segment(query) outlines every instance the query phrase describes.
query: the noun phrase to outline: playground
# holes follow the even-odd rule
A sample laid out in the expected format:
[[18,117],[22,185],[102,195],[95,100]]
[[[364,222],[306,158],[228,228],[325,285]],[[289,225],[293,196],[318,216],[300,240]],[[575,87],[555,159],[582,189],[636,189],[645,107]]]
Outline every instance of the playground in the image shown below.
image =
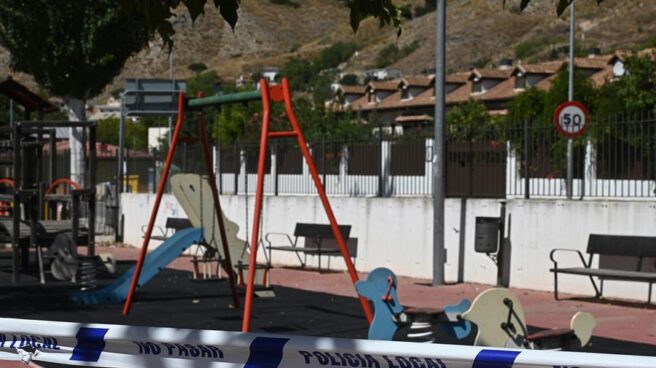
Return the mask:
[[[285,78],[280,85],[260,81],[260,91],[192,98],[180,93],[177,97],[177,121],[155,195],[148,195],[146,205],[126,195],[121,214],[128,228],[140,225],[139,248],[117,244],[95,245],[95,123],[18,121],[8,135],[14,142],[11,196],[6,195],[7,233],[13,246],[0,254],[0,271],[7,324],[20,320],[73,322],[84,325],[111,324],[136,327],[231,331],[381,341],[434,343],[516,350],[513,359],[522,351],[559,350],[574,352],[638,355],[652,355],[656,333],[649,321],[656,318],[650,295],[655,274],[648,268],[642,269],[643,258],[654,257],[653,237],[591,234],[586,249],[590,256],[636,256],[638,270],[609,268],[600,262],[597,268],[578,251],[584,267],[563,266],[553,253],[573,250],[543,248],[538,255],[548,251],[554,268],[531,273],[531,277],[510,279],[511,271],[520,274],[529,264],[511,264],[511,257],[531,258],[524,248],[512,250],[510,229],[524,204],[486,201],[471,214],[461,205],[459,244],[468,250],[459,254],[458,278],[479,277],[475,265],[488,257],[497,278],[496,286],[466,282],[431,287],[431,280],[396,276],[395,268],[407,275],[408,260],[422,255],[418,248],[407,246],[405,258],[398,256],[399,248],[389,248],[389,239],[405,243],[422,231],[411,223],[406,235],[403,224],[421,212],[418,205],[393,214],[398,216],[398,229],[380,229],[381,223],[358,214],[362,209],[345,212],[354,201],[329,199],[293,109],[290,86]],[[255,191],[253,198],[220,198],[203,108],[261,100],[263,109]],[[274,199],[264,197],[269,141],[279,138],[295,138],[318,196],[276,208]],[[42,147],[53,147],[58,127],[87,128],[90,142],[84,186],[65,178],[43,178],[24,169],[24,162],[44,162]],[[207,175],[171,172],[172,160],[184,125],[192,123],[188,116],[195,116]],[[0,346],[11,340],[24,363],[52,353],[71,336],[28,332],[23,335],[8,331],[0,336]],[[618,293],[610,286],[611,299],[604,299],[604,280],[647,283],[649,290],[647,305],[638,302],[634,291],[628,301],[613,299]],[[175,345],[179,355],[220,355],[203,344],[185,346],[149,341],[161,337],[147,335],[148,341],[134,342],[143,356],[167,346],[169,357]],[[71,360],[98,362],[102,353],[89,346],[106,342],[87,331],[97,327],[81,327]],[[567,292],[582,290],[579,284],[558,285],[558,273],[589,276],[595,291],[594,297],[572,295]],[[543,279],[550,272],[554,274],[554,294],[517,288],[517,283]],[[270,121],[273,104],[283,104],[288,127],[274,130]],[[308,365],[315,356],[321,366],[324,355],[299,351]],[[70,219],[48,220],[64,206]],[[65,193],[52,194],[62,183],[70,187]],[[482,349],[475,360],[491,362]],[[418,261],[413,268],[420,274],[425,262]],[[396,357],[399,364],[419,357]],[[473,220],[474,225],[466,235],[464,226]],[[331,202],[337,203],[341,224]],[[375,248],[376,243],[388,243],[387,248]],[[464,273],[464,257],[471,258]],[[578,361],[576,355],[562,364]],[[244,211],[235,217],[235,206]],[[490,218],[499,207],[502,214]],[[311,205],[311,215],[302,207]]]
[[[69,284],[40,285],[37,278],[32,278],[19,286],[10,286],[9,263],[5,260],[0,264],[2,271],[3,317],[87,323],[108,323],[140,326],[169,327],[235,331],[241,329],[241,311],[230,307],[230,289],[226,281],[194,280],[191,257],[180,257],[151,282],[143,287],[130,315],[121,318],[121,304],[113,304],[82,306],[76,304],[65,296],[76,287]],[[353,288],[341,272],[318,273],[313,271],[279,267],[271,270],[271,284],[275,287],[276,297],[258,299],[254,306],[252,328],[253,332],[292,335],[336,337],[358,339],[366,338],[368,329],[365,317],[361,312]],[[656,308],[639,308],[636,304],[600,302],[584,298],[556,302],[550,293],[518,289],[512,289],[524,305],[530,331],[566,327],[572,314],[581,308],[590,311],[597,317],[598,324],[590,345],[585,351],[618,354],[649,355],[653,350],[656,333],[652,324],[642,322],[656,319]],[[478,284],[448,285],[437,289],[429,286],[430,280],[399,278],[399,298],[410,306],[428,308],[457,302],[463,298],[472,298],[491,286]],[[110,252],[116,256],[119,273],[135,263],[138,253],[135,248],[112,247],[99,247],[99,252]],[[106,284],[112,281],[108,276],[98,284]]]

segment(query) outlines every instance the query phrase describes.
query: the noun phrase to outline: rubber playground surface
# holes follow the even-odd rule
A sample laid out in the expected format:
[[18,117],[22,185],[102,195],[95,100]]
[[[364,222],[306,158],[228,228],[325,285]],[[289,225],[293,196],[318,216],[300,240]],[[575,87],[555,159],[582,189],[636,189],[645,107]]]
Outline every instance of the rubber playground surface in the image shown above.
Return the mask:
[[[68,295],[79,289],[78,285],[54,280],[50,277],[46,285],[40,285],[35,273],[22,275],[20,284],[11,284],[11,263],[10,252],[0,252],[0,317],[75,322],[239,331],[241,327],[242,311],[231,306],[232,300],[227,280],[192,280],[192,265],[188,256],[179,258],[136,293],[130,316],[121,316],[123,304],[111,305],[78,306],[68,299]],[[349,338],[366,338],[368,326],[347,273],[295,269],[276,267],[270,272],[276,298],[255,298],[251,326],[252,332]],[[643,304],[618,301],[598,301],[564,295],[568,300],[554,301],[552,293],[517,289],[512,289],[523,304],[531,332],[549,328],[568,327],[571,316],[578,310],[590,311],[598,321],[591,344],[585,351],[623,354],[654,355],[656,351],[656,304],[648,307]],[[401,303],[408,306],[433,308],[455,303],[464,298],[474,299],[477,294],[491,286],[470,283],[432,287],[430,281],[400,277],[398,289]],[[119,273],[125,272],[136,260],[139,251],[135,248],[99,247],[96,253],[111,252],[117,256]],[[112,275],[98,274],[98,286],[112,282]],[[25,365],[0,361],[0,367],[19,367]]]

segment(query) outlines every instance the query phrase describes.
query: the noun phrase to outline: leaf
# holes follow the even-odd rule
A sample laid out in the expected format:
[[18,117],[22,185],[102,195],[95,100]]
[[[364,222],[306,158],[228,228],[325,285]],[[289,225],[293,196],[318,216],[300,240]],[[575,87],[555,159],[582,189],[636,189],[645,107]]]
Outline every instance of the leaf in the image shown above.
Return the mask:
[[238,11],[240,0],[214,0],[214,5],[219,9],[220,13],[223,18],[231,27],[234,31],[234,29],[238,20]]
[[567,8],[573,1],[574,0],[559,0],[559,2],[557,6],[557,15],[560,16],[562,15]]
[[195,21],[198,17],[199,16],[204,13],[204,6],[206,2],[206,0],[183,0],[183,2],[187,8],[191,17],[192,21]]
[[520,10],[523,11],[529,4],[531,0],[522,0],[520,4]]

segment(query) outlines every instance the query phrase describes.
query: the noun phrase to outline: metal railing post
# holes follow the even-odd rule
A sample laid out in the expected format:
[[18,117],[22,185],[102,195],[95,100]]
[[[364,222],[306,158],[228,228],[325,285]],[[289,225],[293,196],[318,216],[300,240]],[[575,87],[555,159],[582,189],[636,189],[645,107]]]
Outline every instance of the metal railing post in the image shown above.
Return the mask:
[[529,127],[529,121],[527,118],[524,122],[524,198],[529,200],[530,196],[530,151],[529,153],[530,148],[530,144],[529,140],[530,136]]

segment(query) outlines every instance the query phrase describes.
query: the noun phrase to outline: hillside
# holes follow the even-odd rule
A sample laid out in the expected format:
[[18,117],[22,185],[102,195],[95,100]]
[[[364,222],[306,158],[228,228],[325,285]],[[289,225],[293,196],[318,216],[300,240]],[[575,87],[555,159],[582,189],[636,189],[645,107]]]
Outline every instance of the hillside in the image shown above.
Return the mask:
[[[373,66],[380,50],[391,43],[396,43],[400,48],[415,43],[411,53],[392,64],[407,74],[416,74],[434,65],[435,13],[430,13],[405,21],[403,35],[397,39],[395,30],[391,28],[380,30],[375,20],[364,21],[358,34],[353,34],[348,24],[348,11],[341,1],[313,0],[290,0],[273,5],[269,0],[243,0],[238,24],[234,32],[220,17],[216,9],[208,7],[205,14],[194,25],[182,9],[175,22],[174,78],[186,78],[192,73],[187,68],[190,64],[202,62],[225,77],[233,78],[256,71],[263,66],[280,66],[291,58],[310,58],[326,47],[338,41],[358,42],[363,48],[344,66],[347,71],[360,70]],[[517,10],[517,1],[508,1],[504,9],[501,0],[449,0],[447,39],[447,64],[450,71],[466,69],[475,66],[492,65],[503,57],[515,57],[516,47],[526,61],[545,59],[549,57],[553,49],[567,44],[568,19],[556,17],[554,0],[533,0],[533,4],[521,15]],[[599,47],[603,53],[618,48],[629,48],[648,43],[656,34],[656,1],[608,0],[598,7],[591,1],[579,2],[577,15],[578,21],[577,39],[582,50],[591,47]],[[108,90],[120,87],[124,78],[135,77],[168,77],[168,57],[159,40],[153,40],[149,48],[132,57],[127,63],[123,72]],[[0,49],[0,74],[8,73],[8,53]],[[412,13],[424,4],[423,0],[405,1]]]

